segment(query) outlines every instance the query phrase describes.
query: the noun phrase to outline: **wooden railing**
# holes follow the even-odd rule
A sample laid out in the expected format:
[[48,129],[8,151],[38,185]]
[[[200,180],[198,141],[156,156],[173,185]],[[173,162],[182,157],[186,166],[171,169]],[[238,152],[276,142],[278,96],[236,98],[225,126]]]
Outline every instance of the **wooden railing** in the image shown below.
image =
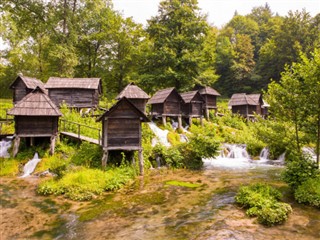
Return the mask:
[[[64,119],[60,119],[60,132],[69,132],[77,134],[78,139],[81,139],[82,136],[89,137],[87,138],[97,139],[99,144],[101,143],[101,129],[94,127],[71,121]],[[94,130],[92,131],[88,131],[88,129]],[[90,133],[92,134],[88,134],[88,132]]]

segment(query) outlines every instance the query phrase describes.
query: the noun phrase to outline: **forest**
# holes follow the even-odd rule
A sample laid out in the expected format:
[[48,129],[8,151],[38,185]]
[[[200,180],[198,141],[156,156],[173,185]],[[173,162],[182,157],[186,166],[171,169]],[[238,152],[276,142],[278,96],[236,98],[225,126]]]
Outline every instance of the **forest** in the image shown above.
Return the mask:
[[130,82],[144,86],[144,90],[151,94],[160,88],[175,87],[180,91],[190,90],[195,84],[212,86],[225,96],[229,97],[236,92],[252,93],[267,89],[268,84],[273,80],[278,82],[286,65],[302,61],[301,55],[310,58],[315,49],[319,49],[320,37],[320,13],[313,17],[305,11],[288,12],[286,16],[275,15],[268,5],[254,7],[250,14],[243,16],[235,12],[233,18],[221,28],[210,26],[195,0],[177,0],[160,2],[157,16],[150,17],[146,26],[135,23],[132,18],[125,18],[113,8],[111,0],[74,0],[70,1],[64,0],[47,1],[43,0],[3,0],[0,4],[0,36],[8,48],[1,50],[0,70],[0,86],[2,97],[9,97],[11,93],[8,87],[19,73],[40,79],[45,83],[50,76],[65,77],[102,77],[104,87],[103,92],[105,97],[112,98]]

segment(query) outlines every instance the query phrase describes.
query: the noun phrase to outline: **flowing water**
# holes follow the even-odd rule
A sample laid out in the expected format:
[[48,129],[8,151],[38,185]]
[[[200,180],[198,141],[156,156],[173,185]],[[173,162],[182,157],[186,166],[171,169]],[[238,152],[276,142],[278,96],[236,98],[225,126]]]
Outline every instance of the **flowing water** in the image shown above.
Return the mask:
[[[2,236],[1,240],[10,239],[119,239],[224,239],[264,239],[320,239],[320,211],[314,208],[301,205],[295,203],[287,186],[280,181],[281,166],[261,164],[251,168],[222,168],[208,165],[204,171],[169,170],[163,169],[154,170],[148,175],[143,178],[139,178],[136,182],[116,193],[106,194],[90,202],[76,202],[68,201],[60,197],[49,197],[37,196],[34,190],[39,179],[34,178],[14,179],[1,179],[1,216],[0,223]],[[281,191],[284,195],[284,200],[292,205],[293,212],[285,224],[269,228],[262,226],[254,219],[246,216],[244,210],[235,204],[234,196],[241,185],[255,182],[267,182]],[[167,184],[171,180],[192,183],[197,187],[192,188],[172,185]]]
[[[62,197],[52,196],[46,197],[36,195],[35,189],[41,179],[35,177],[25,178],[1,178],[0,191],[1,214],[0,223],[1,240],[10,239],[77,239],[96,240],[113,239],[154,240],[161,239],[174,240],[178,239],[213,240],[225,239],[254,240],[282,239],[299,240],[313,240],[320,239],[320,213],[319,209],[298,204],[292,200],[293,196],[287,185],[282,182],[280,177],[284,161],[284,154],[275,161],[269,161],[266,148],[261,154],[259,160],[251,160],[244,145],[223,144],[219,157],[208,159],[203,159],[205,167],[203,171],[170,170],[163,168],[151,170],[146,176],[137,178],[135,182],[115,193],[107,193],[89,202],[75,202],[66,200]],[[256,182],[265,182],[279,189],[284,196],[283,200],[292,206],[293,212],[289,217],[288,221],[282,225],[268,228],[258,224],[255,218],[250,218],[245,215],[245,211],[236,204],[234,198],[239,187],[248,184]],[[192,187],[176,184],[168,184],[173,182],[178,183],[191,183]],[[34,162],[41,160],[35,155]]]
[[39,159],[38,153],[35,153],[34,157],[26,163],[23,169],[23,175],[20,177],[22,178],[30,176],[34,171],[37,165],[41,160],[42,159]]
[[1,140],[0,143],[0,158],[8,158],[10,157],[10,153],[9,155],[8,150],[11,146],[11,141],[9,140]]

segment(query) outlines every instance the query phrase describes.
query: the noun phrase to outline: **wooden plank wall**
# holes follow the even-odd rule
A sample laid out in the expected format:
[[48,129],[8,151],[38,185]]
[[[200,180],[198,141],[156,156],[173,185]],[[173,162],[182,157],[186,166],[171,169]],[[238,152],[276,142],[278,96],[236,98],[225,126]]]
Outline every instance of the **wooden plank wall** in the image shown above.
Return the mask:
[[205,108],[215,108],[217,107],[216,98],[218,97],[211,95],[205,95],[203,96],[205,100]]
[[130,101],[131,102],[141,111],[144,113],[145,113],[147,100],[145,99],[129,99]]
[[96,107],[98,104],[99,98],[99,94],[97,90],[89,89],[49,89],[49,96],[52,101],[58,106],[64,101],[68,106],[80,108],[85,108]]
[[16,103],[22,99],[24,97],[30,92],[31,92],[29,89],[29,92],[26,86],[22,80],[20,78],[19,82],[18,80],[14,86],[13,100],[15,104]]
[[107,121],[107,146],[110,147],[134,147],[132,146],[139,147],[140,145],[140,128],[141,124],[139,119],[125,119],[109,118]]
[[17,135],[32,136],[41,136],[45,135],[48,136],[57,134],[58,130],[58,117],[38,116],[16,116],[15,119],[15,123],[16,133]]

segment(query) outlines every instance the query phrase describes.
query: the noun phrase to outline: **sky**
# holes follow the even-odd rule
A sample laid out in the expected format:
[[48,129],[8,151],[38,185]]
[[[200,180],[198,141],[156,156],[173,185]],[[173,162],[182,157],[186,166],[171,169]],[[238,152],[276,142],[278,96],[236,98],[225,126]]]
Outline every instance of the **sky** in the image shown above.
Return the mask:
[[[251,12],[253,7],[264,6],[267,2],[273,13],[277,13],[281,16],[286,16],[289,10],[295,11],[305,9],[313,17],[320,12],[320,0],[197,0],[202,13],[208,14],[208,22],[212,25],[219,27],[219,28],[231,20],[236,10],[241,15],[245,15]],[[132,17],[138,23],[146,25],[148,19],[157,15],[158,7],[160,0],[113,0],[114,9],[122,13],[124,17]]]

